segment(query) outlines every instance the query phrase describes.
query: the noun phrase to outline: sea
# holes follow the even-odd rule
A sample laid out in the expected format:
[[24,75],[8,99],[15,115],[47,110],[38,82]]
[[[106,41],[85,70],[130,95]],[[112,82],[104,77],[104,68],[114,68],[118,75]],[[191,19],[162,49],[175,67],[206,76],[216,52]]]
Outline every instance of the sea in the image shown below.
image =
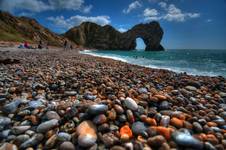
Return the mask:
[[196,49],[188,50],[190,49],[184,50],[177,49],[173,50],[158,51],[154,51],[134,50],[130,51],[114,50],[88,50],[80,51],[80,53],[85,54],[101,57],[115,59],[113,60],[118,60],[132,64],[134,64],[151,68],[165,69],[180,73],[186,73],[191,75],[212,76],[222,76],[226,78],[226,50],[219,50],[215,49],[209,50],[194,50]]

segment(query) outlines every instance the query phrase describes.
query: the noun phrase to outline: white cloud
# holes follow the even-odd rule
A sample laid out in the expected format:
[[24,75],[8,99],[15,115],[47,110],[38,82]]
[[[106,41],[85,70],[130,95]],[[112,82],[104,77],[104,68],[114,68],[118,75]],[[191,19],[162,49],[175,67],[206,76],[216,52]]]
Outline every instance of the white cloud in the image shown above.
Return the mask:
[[144,15],[145,17],[156,16],[158,15],[158,11],[155,9],[146,8],[144,11]]
[[84,2],[84,0],[48,0],[50,7],[53,7],[55,9],[60,9],[75,10],[79,10],[82,6]]
[[123,13],[127,14],[131,12],[132,10],[142,7],[142,5],[139,1],[135,1],[130,4],[129,5],[127,9],[123,9]]
[[14,0],[13,2],[9,0],[2,0],[0,3],[0,9],[5,11],[9,11],[11,12],[15,10],[16,9],[29,11],[34,12],[39,12],[44,11],[50,9],[50,7],[41,1],[39,0]]
[[144,11],[144,15],[143,13],[144,19],[145,21],[158,20],[174,21],[179,22],[183,22],[187,20],[188,19],[196,18],[200,17],[200,13],[183,12],[182,10],[178,8],[173,4],[167,5],[167,3],[163,2],[158,2],[159,6],[163,9],[163,13],[161,14],[155,9],[146,8]]
[[165,2],[159,2],[159,4],[158,2],[159,6],[165,9],[167,7],[167,3]]
[[75,26],[77,26],[81,24],[83,22],[92,22],[96,23],[100,25],[103,25],[110,24],[110,17],[108,16],[100,16],[92,17],[92,16],[90,17],[77,15],[66,19],[67,18],[63,18],[65,17],[63,16],[52,17],[46,18],[53,23],[56,27],[61,28],[66,30]]
[[211,19],[207,19],[206,22],[209,22],[207,23],[214,21]]
[[127,31],[127,29],[120,27],[122,28],[118,28],[118,31],[122,33]]
[[93,7],[92,5],[87,5],[89,6],[85,6],[82,10],[83,13],[89,13]]
[[0,0],[0,10],[9,11],[9,12],[13,12],[16,10],[20,10],[34,12],[40,12],[50,10],[79,10],[86,13],[90,11],[92,9],[92,5],[84,6],[84,0],[48,0],[44,1],[38,0]]

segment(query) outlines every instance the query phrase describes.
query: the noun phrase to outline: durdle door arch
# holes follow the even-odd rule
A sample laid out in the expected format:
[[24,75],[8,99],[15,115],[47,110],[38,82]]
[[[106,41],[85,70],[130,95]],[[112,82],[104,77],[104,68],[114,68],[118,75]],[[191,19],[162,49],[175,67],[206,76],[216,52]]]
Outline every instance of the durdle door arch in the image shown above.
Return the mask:
[[66,31],[65,36],[79,45],[83,45],[85,47],[106,50],[134,50],[136,47],[136,38],[138,37],[142,38],[146,46],[145,50],[148,51],[157,51],[164,50],[163,46],[160,43],[163,36],[163,30],[158,22],[154,21],[146,24],[140,24],[136,25],[132,28],[126,32],[122,33],[116,30],[111,26],[110,25],[102,26],[89,22],[85,22],[78,26],[71,29],[67,32]]

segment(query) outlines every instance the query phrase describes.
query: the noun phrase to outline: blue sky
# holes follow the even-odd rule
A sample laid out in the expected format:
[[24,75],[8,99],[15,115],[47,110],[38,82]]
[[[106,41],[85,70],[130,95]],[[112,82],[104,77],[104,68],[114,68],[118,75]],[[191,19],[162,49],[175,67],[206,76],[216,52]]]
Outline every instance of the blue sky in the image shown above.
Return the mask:
[[[79,24],[84,21],[90,21],[95,22],[101,25],[111,24],[114,27],[122,32],[124,32],[136,24],[141,23],[146,23],[155,20],[159,21],[164,30],[164,34],[162,44],[166,49],[190,49],[190,48],[194,49],[198,48],[203,49],[226,49],[226,42],[225,38],[226,34],[226,0],[0,0],[0,10],[8,11],[17,16],[29,16],[36,19],[40,23],[46,27],[57,33],[63,33],[70,28]],[[144,47],[141,39],[138,43],[138,48]]]

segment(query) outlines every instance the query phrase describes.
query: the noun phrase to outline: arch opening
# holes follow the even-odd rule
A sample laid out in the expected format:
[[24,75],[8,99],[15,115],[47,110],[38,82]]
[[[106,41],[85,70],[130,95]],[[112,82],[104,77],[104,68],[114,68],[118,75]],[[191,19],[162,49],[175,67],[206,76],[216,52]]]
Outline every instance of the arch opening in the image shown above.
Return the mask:
[[144,42],[145,41],[141,38],[140,37],[136,38],[136,48],[134,48],[138,51],[145,51],[146,45]]

